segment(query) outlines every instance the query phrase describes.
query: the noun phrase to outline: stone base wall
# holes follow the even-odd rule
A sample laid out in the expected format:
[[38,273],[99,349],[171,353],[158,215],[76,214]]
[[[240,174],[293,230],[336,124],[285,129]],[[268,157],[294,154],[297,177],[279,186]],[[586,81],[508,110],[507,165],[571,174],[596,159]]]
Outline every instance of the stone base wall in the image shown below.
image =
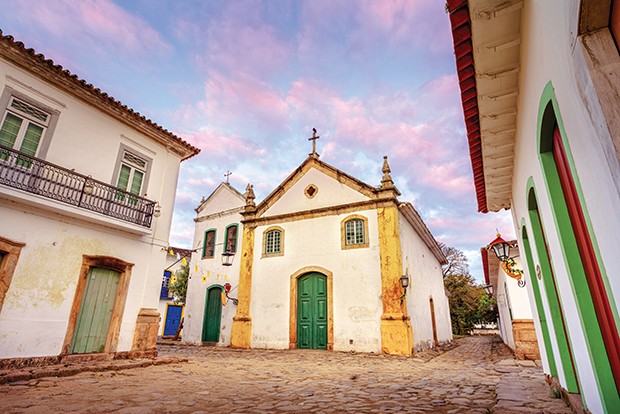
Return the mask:
[[539,360],[540,358],[540,354],[533,320],[529,319],[516,319],[512,321],[513,336],[515,343],[515,355],[516,359]]
[[133,340],[132,348],[129,354],[129,358],[152,357],[158,356],[157,355],[156,345],[160,321],[161,319],[158,310],[153,308],[141,308],[138,315],[136,323],[136,327]]

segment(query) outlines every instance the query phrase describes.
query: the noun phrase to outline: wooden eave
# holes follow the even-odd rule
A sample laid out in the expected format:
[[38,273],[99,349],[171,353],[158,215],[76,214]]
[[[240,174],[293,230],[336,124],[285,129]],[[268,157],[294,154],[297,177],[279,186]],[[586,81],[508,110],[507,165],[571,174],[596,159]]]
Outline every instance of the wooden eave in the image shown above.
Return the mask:
[[324,162],[319,160],[317,156],[311,155],[295,170],[259,204],[257,205],[255,216],[260,217],[273,205],[297,182],[311,169],[314,168],[353,189],[372,199],[377,199],[381,193],[381,189],[376,188],[369,185]]
[[479,211],[484,213],[510,208],[513,167],[514,163],[514,146],[517,123],[518,78],[520,67],[521,15],[524,0],[507,0],[499,2],[494,0],[448,0],[457,70],[470,152]]
[[407,221],[421,238],[442,266],[448,263],[448,262],[437,242],[428,228],[425,224],[420,216],[411,203],[407,202],[401,202],[399,205],[399,209]]
[[55,63],[41,54],[37,54],[33,49],[25,47],[23,43],[15,40],[12,36],[5,36],[0,29],[0,57],[10,63],[50,84],[56,88],[92,106],[164,146],[180,156],[184,160],[198,154],[200,150],[152,121],[139,113],[128,107],[86,81]]

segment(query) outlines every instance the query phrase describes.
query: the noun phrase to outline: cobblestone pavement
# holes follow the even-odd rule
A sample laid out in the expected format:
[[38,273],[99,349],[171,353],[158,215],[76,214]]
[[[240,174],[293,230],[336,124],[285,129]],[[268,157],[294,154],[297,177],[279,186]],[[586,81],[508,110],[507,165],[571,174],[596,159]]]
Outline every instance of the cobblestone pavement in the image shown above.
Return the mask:
[[182,346],[161,346],[160,356],[188,357],[189,362],[169,365],[158,365],[121,371],[85,372],[70,377],[33,379],[0,386],[0,412],[7,413],[115,412],[124,414],[141,413],[241,413],[326,412],[376,413],[391,412],[427,413],[571,413],[570,409],[559,399],[553,398],[540,367],[530,361],[515,361],[495,337],[481,337],[460,338],[455,347],[440,355],[432,352],[422,353],[413,358],[320,351],[292,350],[285,351],[253,350]]

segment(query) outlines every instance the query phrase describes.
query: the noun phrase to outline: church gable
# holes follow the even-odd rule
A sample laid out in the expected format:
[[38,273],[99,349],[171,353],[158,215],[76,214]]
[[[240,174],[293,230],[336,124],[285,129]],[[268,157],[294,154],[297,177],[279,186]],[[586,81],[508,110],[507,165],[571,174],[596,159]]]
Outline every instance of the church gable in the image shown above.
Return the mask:
[[203,199],[196,210],[199,217],[206,216],[211,214],[224,212],[231,209],[240,208],[245,205],[245,201],[243,195],[228,183],[221,183],[213,192],[210,196],[205,199]]
[[377,191],[374,187],[370,186],[311,156],[261,203],[257,207],[257,217],[272,216],[353,204],[368,201],[376,198]]

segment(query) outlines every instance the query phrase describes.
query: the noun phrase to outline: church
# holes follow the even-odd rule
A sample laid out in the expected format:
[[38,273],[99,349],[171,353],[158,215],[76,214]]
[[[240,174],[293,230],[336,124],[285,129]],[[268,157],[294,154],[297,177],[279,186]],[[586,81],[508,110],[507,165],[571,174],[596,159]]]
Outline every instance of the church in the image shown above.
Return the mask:
[[[446,261],[436,241],[411,203],[398,201],[399,193],[391,177],[387,156],[383,159],[381,184],[375,188],[320,160],[313,139],[313,150],[303,163],[263,200],[257,204],[251,184],[242,195],[228,183],[223,183],[198,207],[191,270],[183,341],[195,343],[208,343],[237,348],[295,349],[300,348],[410,355],[452,339],[448,300],[444,289],[441,266]],[[234,253],[233,263],[227,262]]]

